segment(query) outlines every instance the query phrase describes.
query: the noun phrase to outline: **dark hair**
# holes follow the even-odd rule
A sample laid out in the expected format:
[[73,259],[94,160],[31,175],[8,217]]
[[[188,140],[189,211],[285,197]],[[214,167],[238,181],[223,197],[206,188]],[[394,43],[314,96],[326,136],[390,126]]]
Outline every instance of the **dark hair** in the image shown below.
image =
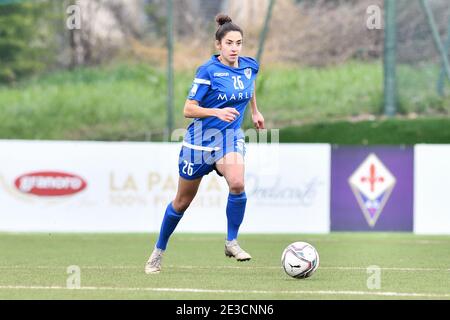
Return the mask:
[[232,31],[236,31],[240,32],[243,37],[243,32],[241,28],[237,25],[233,23],[232,24],[232,20],[228,15],[222,14],[218,14],[215,19],[218,25],[218,30],[217,30],[215,35],[216,39],[220,42],[225,36],[228,32]]

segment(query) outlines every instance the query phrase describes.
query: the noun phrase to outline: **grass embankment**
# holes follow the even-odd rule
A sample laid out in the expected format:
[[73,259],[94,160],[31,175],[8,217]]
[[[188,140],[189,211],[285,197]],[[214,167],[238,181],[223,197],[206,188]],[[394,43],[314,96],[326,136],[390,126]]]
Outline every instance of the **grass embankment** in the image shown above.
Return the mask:
[[[166,121],[166,77],[164,69],[141,64],[117,65],[58,72],[24,81],[12,87],[0,87],[0,139],[128,140],[162,140]],[[414,121],[397,120],[351,123],[344,120],[368,114],[378,115],[382,113],[382,69],[379,63],[352,63],[322,69],[314,68],[304,68],[272,67],[262,68],[257,83],[258,104],[266,119],[268,128],[288,128],[282,131],[281,141],[352,143],[375,143],[450,142],[448,120],[421,119]],[[427,83],[431,73],[402,68],[400,80],[401,88],[408,88],[400,91],[400,111],[404,114],[416,113],[422,115],[448,114],[450,110],[450,99],[440,99]],[[195,71],[177,71],[175,79],[175,127],[184,128],[190,121],[182,117],[182,107]],[[251,122],[248,116],[244,126],[249,127]],[[342,119],[342,122],[330,122],[331,119]]]

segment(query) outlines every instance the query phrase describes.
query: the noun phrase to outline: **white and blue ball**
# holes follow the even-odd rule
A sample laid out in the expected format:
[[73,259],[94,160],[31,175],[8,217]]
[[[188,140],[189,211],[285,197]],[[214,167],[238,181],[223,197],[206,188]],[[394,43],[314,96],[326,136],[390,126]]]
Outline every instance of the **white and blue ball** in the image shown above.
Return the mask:
[[306,242],[295,242],[288,245],[282,254],[281,261],[285,272],[291,277],[303,279],[312,276],[319,266],[319,255],[316,249],[310,244]]

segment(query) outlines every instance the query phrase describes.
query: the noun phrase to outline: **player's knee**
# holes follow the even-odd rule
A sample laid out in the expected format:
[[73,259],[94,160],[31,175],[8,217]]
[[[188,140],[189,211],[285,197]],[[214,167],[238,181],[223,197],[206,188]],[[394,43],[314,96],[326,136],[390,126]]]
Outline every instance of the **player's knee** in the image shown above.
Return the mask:
[[192,199],[182,197],[184,198],[179,198],[174,200],[172,203],[172,205],[175,210],[176,211],[181,213],[186,211],[190,205],[192,201]]
[[245,188],[245,186],[244,181],[240,180],[241,179],[238,179],[234,180],[230,180],[229,183],[229,188],[231,193],[238,194],[244,192]]

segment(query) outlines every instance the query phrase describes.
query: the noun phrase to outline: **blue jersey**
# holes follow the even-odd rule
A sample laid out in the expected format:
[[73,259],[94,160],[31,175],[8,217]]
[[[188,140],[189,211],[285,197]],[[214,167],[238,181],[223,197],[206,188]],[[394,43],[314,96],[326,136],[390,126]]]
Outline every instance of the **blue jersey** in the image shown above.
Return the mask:
[[224,108],[231,107],[236,109],[241,114],[231,123],[219,119],[218,117],[195,118],[189,126],[185,136],[184,141],[195,146],[211,147],[215,149],[232,142],[223,140],[229,139],[230,134],[239,139],[243,139],[243,134],[241,128],[245,113],[246,107],[253,95],[254,89],[254,84],[259,68],[259,66],[255,59],[248,57],[239,57],[238,66],[237,68],[225,65],[218,60],[218,55],[213,55],[210,60],[198,68],[197,72],[187,99],[198,101],[200,107],[209,108]]

